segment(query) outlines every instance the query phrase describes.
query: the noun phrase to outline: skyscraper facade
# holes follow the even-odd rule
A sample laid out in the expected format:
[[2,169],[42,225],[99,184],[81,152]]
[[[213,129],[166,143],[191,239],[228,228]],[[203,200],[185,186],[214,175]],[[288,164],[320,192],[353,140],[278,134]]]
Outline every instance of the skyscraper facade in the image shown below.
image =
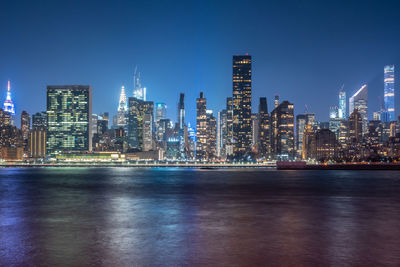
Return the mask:
[[339,103],[338,114],[338,118],[342,120],[347,119],[347,115],[346,98],[346,92],[342,91],[340,91],[339,94]]
[[384,67],[384,106],[385,116],[383,116],[383,121],[386,122],[395,121],[395,103],[394,80],[394,65],[389,65]]
[[166,119],[166,113],[167,107],[165,103],[156,103],[155,106],[155,122],[157,123],[162,119]]
[[281,160],[294,159],[295,155],[294,124],[294,105],[287,101],[283,101],[280,105],[271,112],[271,141],[272,151],[276,159]]
[[24,110],[21,114],[21,129],[24,142],[28,140],[29,133],[30,129],[30,117],[28,113]]
[[122,85],[121,89],[119,101],[118,110],[117,126],[121,127],[125,127],[127,123],[127,98],[125,92],[125,87],[123,86]]
[[61,86],[47,86],[47,152],[53,154],[53,153],[69,151],[91,151],[92,146],[91,133],[92,128],[91,124],[92,108],[92,90],[90,86],[78,85],[63,85]]
[[349,100],[349,112],[352,113],[356,108],[360,114],[362,118],[362,125],[363,133],[366,133],[368,125],[368,88],[366,84],[365,83]]
[[200,97],[196,99],[197,107],[196,126],[197,130],[197,134],[196,155],[196,159],[201,161],[209,159],[208,158],[208,151],[207,140],[208,136],[207,125],[207,105],[206,98],[204,98],[203,92],[200,92]]
[[7,90],[7,94],[6,99],[4,102],[3,106],[4,112],[6,112],[10,114],[11,116],[11,124],[14,125],[15,110],[14,103],[12,100],[11,95],[11,90],[10,81],[8,81]]
[[233,112],[232,97],[228,97],[226,101],[226,136],[225,153],[227,157],[233,155]]
[[134,151],[145,151],[150,150],[151,145],[152,133],[153,118],[154,110],[154,105],[152,101],[145,101],[138,99],[134,97],[128,97],[128,122],[127,126],[128,130],[128,141],[130,149]]
[[258,127],[259,127],[258,136],[258,153],[259,153],[261,157],[268,158],[270,155],[270,149],[271,151],[270,142],[270,134],[271,130],[270,119],[268,111],[267,99],[265,97],[261,97],[258,109],[258,118],[259,122]]
[[134,86],[133,97],[138,99],[141,100],[146,101],[146,88],[142,87],[140,75],[140,72],[137,71],[137,67],[136,66],[134,73]]
[[180,158],[185,158],[185,137],[184,133],[185,127],[185,114],[184,99],[184,95],[185,94],[181,93],[180,94],[178,105],[178,138],[180,145]]
[[233,56],[233,152],[235,157],[242,157],[245,153],[250,151],[252,142],[252,132],[251,109],[252,76],[251,69],[252,63],[250,55],[241,55],[239,56]]

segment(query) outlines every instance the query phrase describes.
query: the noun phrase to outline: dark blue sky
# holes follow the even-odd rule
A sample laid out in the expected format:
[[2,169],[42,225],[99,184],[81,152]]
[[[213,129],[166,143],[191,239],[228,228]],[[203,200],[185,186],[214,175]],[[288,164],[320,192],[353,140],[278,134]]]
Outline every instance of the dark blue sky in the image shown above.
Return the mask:
[[168,116],[176,121],[176,105],[181,91],[186,94],[186,110],[188,121],[195,125],[195,99],[202,90],[208,99],[208,107],[216,111],[225,107],[225,98],[232,95],[232,55],[247,53],[253,56],[253,111],[257,109],[259,96],[266,96],[271,112],[273,95],[279,94],[282,100],[288,100],[295,103],[295,113],[302,113],[306,104],[311,112],[316,112],[318,120],[328,120],[329,106],[337,104],[337,92],[343,83],[348,94],[353,94],[364,82],[369,84],[370,114],[378,108],[378,96],[383,95],[383,67],[387,64],[396,64],[396,80],[400,71],[400,1],[310,1],[185,1],[2,1],[0,7],[0,86],[3,102],[7,81],[11,79],[14,98],[18,114],[24,109],[31,113],[46,109],[46,84],[88,84],[93,86],[93,113],[108,111],[115,115],[121,85],[125,84],[128,94],[132,95],[133,71],[136,64],[142,72],[142,83],[147,88],[149,100],[168,103]]

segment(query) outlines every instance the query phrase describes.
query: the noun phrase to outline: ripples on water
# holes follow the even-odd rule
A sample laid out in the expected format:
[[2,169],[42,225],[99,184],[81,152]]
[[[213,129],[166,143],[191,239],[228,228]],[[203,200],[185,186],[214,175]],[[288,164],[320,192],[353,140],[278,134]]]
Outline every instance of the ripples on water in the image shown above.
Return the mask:
[[208,170],[161,168],[147,169],[123,168],[9,168],[0,170],[0,266],[44,265],[49,266],[69,265],[118,266],[180,266],[184,265],[265,266],[338,266],[349,265],[368,266],[385,265],[400,266],[400,172],[394,171],[280,171],[264,169],[230,169]]

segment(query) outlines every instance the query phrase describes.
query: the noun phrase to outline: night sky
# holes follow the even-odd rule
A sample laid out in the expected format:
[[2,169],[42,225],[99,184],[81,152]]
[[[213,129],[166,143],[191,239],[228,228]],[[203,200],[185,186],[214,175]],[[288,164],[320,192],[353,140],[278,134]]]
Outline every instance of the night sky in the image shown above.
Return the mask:
[[[142,84],[147,88],[148,100],[168,103],[167,116],[176,121],[176,107],[180,92],[185,92],[187,121],[194,125],[196,109],[195,99],[202,90],[208,100],[208,108],[216,111],[225,107],[226,96],[232,96],[232,55],[248,53],[253,56],[253,112],[258,108],[258,97],[266,95],[271,112],[273,96],[278,93],[282,99],[295,103],[295,113],[302,113],[306,104],[310,113],[315,111],[318,120],[328,121],[329,106],[337,104],[337,94],[342,84],[348,95],[353,94],[364,82],[369,84],[369,115],[379,107],[378,96],[383,96],[383,66],[389,64],[396,64],[395,89],[398,97],[400,63],[400,1],[277,1],[271,4],[264,1],[95,1],[4,1],[0,2],[0,88],[2,103],[5,97],[7,80],[11,80],[13,97],[18,115],[25,109],[31,114],[46,109],[46,85],[63,84],[87,84],[93,86],[93,113],[109,112],[112,116],[116,112],[121,84],[125,85],[128,95],[132,96],[133,84],[133,72],[136,64],[142,74]],[[400,107],[398,100],[395,107]]]

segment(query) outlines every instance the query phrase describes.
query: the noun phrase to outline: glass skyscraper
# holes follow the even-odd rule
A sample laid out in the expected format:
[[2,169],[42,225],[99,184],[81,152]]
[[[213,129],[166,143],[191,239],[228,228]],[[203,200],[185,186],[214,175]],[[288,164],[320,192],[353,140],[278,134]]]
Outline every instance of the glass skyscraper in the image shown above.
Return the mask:
[[395,121],[395,117],[394,96],[394,65],[389,65],[384,67],[384,106],[385,116],[381,119],[385,122]]
[[364,134],[367,130],[368,120],[368,88],[366,84],[365,83],[349,100],[349,114],[353,113],[356,108],[360,114],[362,118],[362,124],[363,132]]
[[346,92],[342,91],[340,91],[339,94],[339,101],[338,114],[338,118],[344,120],[342,119],[347,119],[346,99]]
[[233,56],[233,124],[233,152],[235,157],[242,157],[247,152],[251,151],[252,137],[251,103],[252,80],[251,65],[252,63],[250,55],[239,55],[237,56]]
[[76,85],[64,85],[60,86],[47,86],[47,152],[51,154],[68,151],[91,151],[92,146],[91,133],[92,129],[91,125],[92,107],[92,90],[90,86]]

